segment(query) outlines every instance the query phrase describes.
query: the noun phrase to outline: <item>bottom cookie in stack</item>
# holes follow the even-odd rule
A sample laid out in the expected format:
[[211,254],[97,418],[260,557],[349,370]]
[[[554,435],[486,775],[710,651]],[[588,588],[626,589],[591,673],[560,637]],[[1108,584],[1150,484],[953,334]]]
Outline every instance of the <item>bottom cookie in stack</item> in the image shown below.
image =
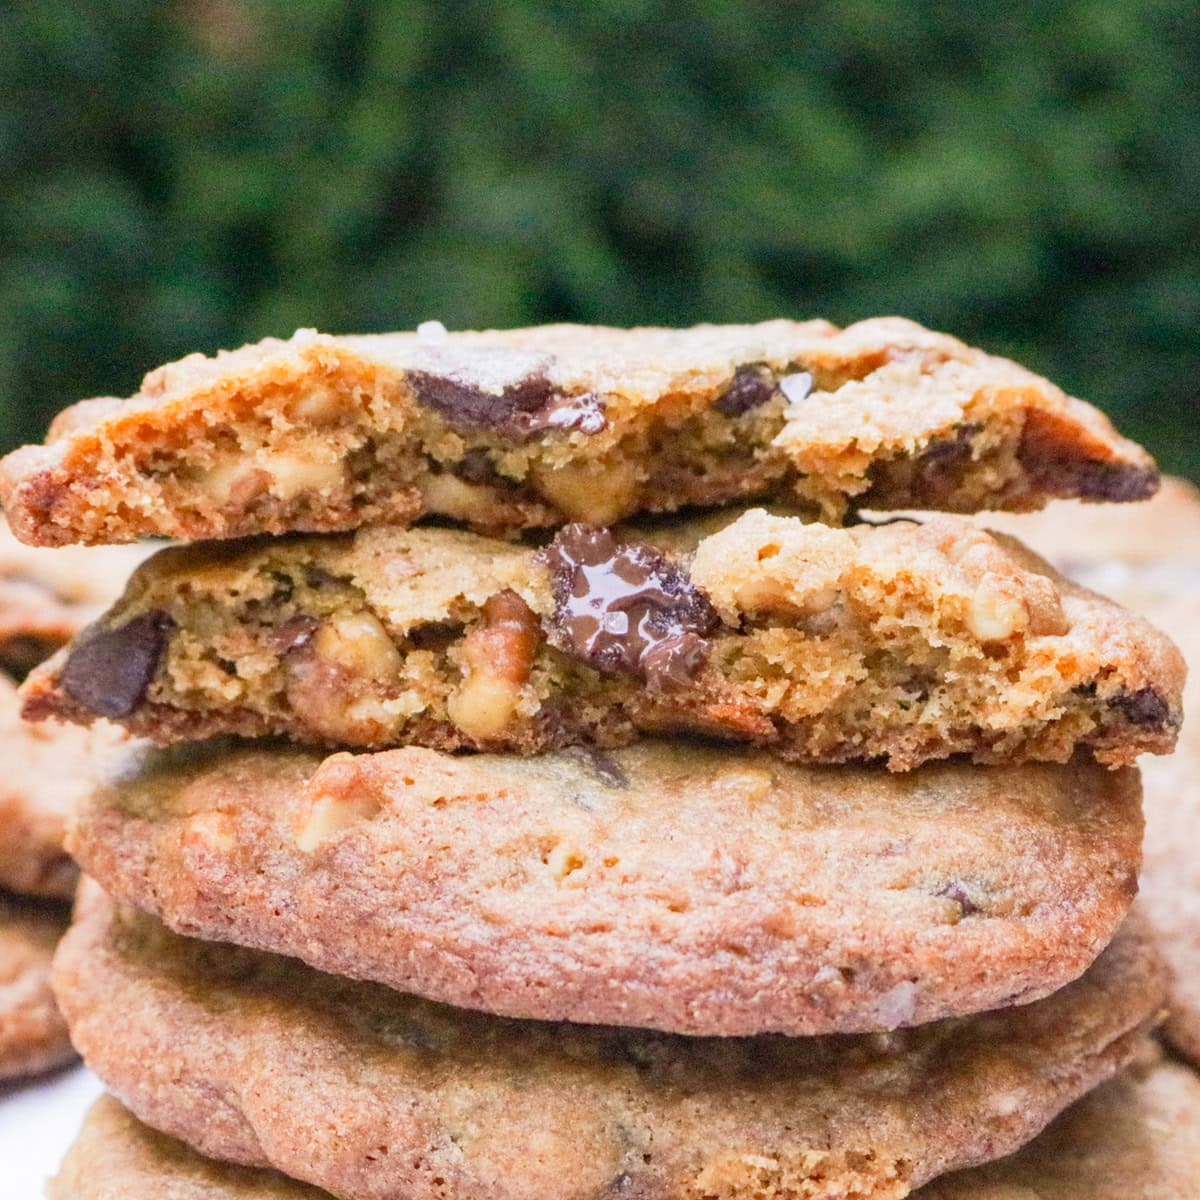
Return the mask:
[[218,1159],[280,1170],[346,1200],[453,1198],[463,1200],[788,1196],[816,1200],[895,1200],[943,1173],[996,1159],[1028,1142],[1061,1110],[1134,1059],[1158,1016],[1165,992],[1165,970],[1135,914],[1083,977],[1036,1003],[884,1034],[814,1038],[698,1038],[626,1029],[513,1020],[448,1008],[382,987],[321,974],[290,959],[171,935],[150,916],[116,906],[91,883],[81,893],[77,922],[60,947],[54,983],[77,1046],[115,1095],[145,1122]]
[[[987,1166],[947,1175],[914,1193],[913,1200],[1180,1200],[1193,1194],[1200,1171],[1200,1082],[1186,1067],[1155,1059],[1152,1049],[1146,1059],[1076,1103],[1022,1150]],[[49,1200],[231,1200],[328,1200],[328,1194],[268,1170],[239,1167],[202,1157],[181,1142],[149,1130],[109,1096],[97,1102],[47,1194]]]

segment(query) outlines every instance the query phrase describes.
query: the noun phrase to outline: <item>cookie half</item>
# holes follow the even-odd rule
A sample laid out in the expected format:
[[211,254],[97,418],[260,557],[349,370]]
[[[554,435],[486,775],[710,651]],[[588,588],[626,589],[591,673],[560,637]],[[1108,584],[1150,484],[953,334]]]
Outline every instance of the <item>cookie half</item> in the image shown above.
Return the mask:
[[372,979],[446,1003],[519,1017],[652,1027],[688,1034],[821,1033],[889,1029],[1044,996],[1080,974],[1111,938],[1135,895],[1141,831],[1138,776],[1087,762],[980,770],[961,763],[932,766],[901,776],[870,768],[798,768],[752,753],[676,742],[646,742],[611,755],[566,752],[529,759],[501,756],[454,757],[420,749],[328,757],[281,747],[214,745],[133,754],[80,810],[68,848],[116,897],[158,914],[180,932],[297,956],[330,973]]
[[595,1197],[701,1195],[722,1199],[757,1194],[895,1200],[938,1174],[1004,1155],[1031,1138],[1063,1107],[1114,1072],[1134,1053],[1159,1010],[1165,986],[1163,968],[1143,934],[1129,926],[1083,978],[1038,1004],[880,1037],[817,1039],[696,1039],[610,1028],[518,1022],[437,1006],[381,988],[318,974],[290,960],[175,937],[146,916],[118,909],[92,892],[56,960],[55,987],[80,1051],[117,1097],[145,1122],[217,1158],[280,1170],[349,1200],[454,1196],[460,1200],[591,1200]]
[[640,511],[667,511],[757,497],[811,501],[835,518],[852,502],[961,511],[1036,507],[1054,495],[1129,501],[1153,494],[1158,474],[1146,452],[1117,435],[1103,415],[1025,369],[905,320],[884,317],[839,330],[823,321],[627,330],[564,325],[496,332],[447,334],[436,322],[410,333],[335,338],[308,330],[208,358],[196,354],[149,373],[135,397],[88,400],[59,415],[44,446],[24,447],[0,463],[0,495],[19,536],[30,543],[115,542],[157,533],[188,540],[298,531],[331,531],[438,513],[487,529],[550,526],[574,519],[605,525]]
[[540,550],[447,529],[376,528],[344,536],[167,549],[139,571],[117,607],[25,685],[25,715],[89,721],[103,715],[162,742],[220,734],[283,734],[309,744],[376,748],[412,743],[445,750],[484,749],[530,753],[581,742],[612,747],[652,732],[690,731],[756,744],[797,762],[885,759],[894,771],[961,752],[982,763],[1067,759],[1082,746],[1108,765],[1125,765],[1142,752],[1170,752],[1179,725],[1183,664],[1174,646],[1148,622],[1063,579],[1017,543],[990,535],[955,517],[838,529],[755,510],[627,534],[572,524]]
[[[985,1167],[944,1176],[914,1193],[914,1200],[1132,1200],[1178,1200],[1189,1195],[1200,1175],[1200,1082],[1188,1069],[1169,1062],[1130,1069],[1077,1102],[1020,1152]],[[272,1172],[234,1166],[200,1156],[180,1142],[148,1129],[109,1096],[97,1101],[48,1193],[49,1200],[159,1200],[166,1193],[174,1200],[325,1200],[329,1195]],[[667,1193],[627,1193],[662,1198]]]
[[1101,588],[1151,619],[1174,638],[1191,666],[1183,704],[1189,715],[1173,757],[1144,760],[1145,802],[1147,822],[1142,890],[1147,910],[1175,975],[1171,1014],[1165,1029],[1178,1050],[1200,1064],[1200,857],[1195,850],[1200,843],[1200,491],[1182,480],[1168,480],[1160,496],[1150,503],[1110,513],[1108,521],[1095,520],[1093,511],[1078,505],[1058,505],[1037,516],[1009,522],[1064,569],[1089,586]]
[[0,1081],[38,1074],[69,1062],[74,1057],[65,1022],[57,1008],[50,984],[51,962],[57,942],[70,921],[66,906],[17,898],[0,891]]

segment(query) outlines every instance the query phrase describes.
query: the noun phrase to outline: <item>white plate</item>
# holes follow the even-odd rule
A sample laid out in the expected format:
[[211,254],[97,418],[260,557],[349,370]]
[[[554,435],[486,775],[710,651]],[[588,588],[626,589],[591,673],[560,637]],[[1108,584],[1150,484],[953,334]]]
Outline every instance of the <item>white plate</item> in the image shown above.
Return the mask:
[[99,1080],[83,1067],[74,1067],[37,1081],[15,1086],[0,1085],[0,1196],[5,1200],[42,1200],[46,1180],[56,1173],[60,1161],[77,1134],[84,1115],[92,1102],[103,1091]]

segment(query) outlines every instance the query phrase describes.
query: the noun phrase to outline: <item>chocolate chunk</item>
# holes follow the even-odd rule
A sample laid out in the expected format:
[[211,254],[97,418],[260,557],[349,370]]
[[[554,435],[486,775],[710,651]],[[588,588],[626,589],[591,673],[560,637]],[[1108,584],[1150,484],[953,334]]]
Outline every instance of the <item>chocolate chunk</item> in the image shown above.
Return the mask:
[[972,440],[982,431],[983,425],[976,423],[964,423],[956,428],[952,436],[935,439],[928,444],[920,455],[920,463],[923,467],[937,470],[951,468],[969,459],[972,453]]
[[1067,468],[1075,469],[1062,471],[1062,476],[1074,490],[1070,493],[1085,499],[1114,502],[1135,502],[1149,499],[1159,490],[1160,476],[1156,468],[1138,467],[1116,463],[1105,463],[1085,460],[1074,464],[1063,464]]
[[692,584],[686,573],[648,545],[637,543],[619,544],[609,531],[575,523],[562,529],[542,554],[551,571],[556,610],[548,631],[553,645],[602,671],[640,676],[656,690],[684,686],[692,681],[706,663],[710,646],[704,638],[718,626],[718,617],[706,596]]
[[285,655],[307,645],[320,626],[320,620],[308,614],[297,614],[273,631],[267,638],[280,655]]
[[418,371],[409,371],[407,378],[419,404],[437,413],[456,428],[492,430],[515,441],[522,442],[548,430],[579,431],[591,434],[601,431],[607,424],[602,400],[590,394],[574,397],[560,397],[545,375],[532,375],[495,393],[486,392],[474,384],[450,376]]
[[777,386],[774,374],[769,367],[762,364],[744,364],[736,368],[733,379],[714,403],[714,408],[723,415],[734,418],[739,417],[765,404],[776,394]]
[[1161,728],[1167,725],[1170,717],[1170,708],[1163,696],[1152,687],[1144,687],[1131,692],[1123,692],[1109,700],[1110,706],[1119,709],[1128,721],[1136,726]]
[[110,718],[128,717],[141,704],[156,673],[170,633],[176,622],[163,610],[149,610],[114,629],[97,624],[84,631],[73,645],[60,675],[61,688],[74,700],[96,714]]

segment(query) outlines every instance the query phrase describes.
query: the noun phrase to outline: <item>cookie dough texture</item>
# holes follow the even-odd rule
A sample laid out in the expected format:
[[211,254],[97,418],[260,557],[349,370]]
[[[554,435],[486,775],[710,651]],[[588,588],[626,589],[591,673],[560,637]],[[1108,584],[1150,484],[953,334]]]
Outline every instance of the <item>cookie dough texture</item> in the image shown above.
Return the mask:
[[330,757],[279,747],[184,747],[132,755],[81,810],[68,848],[118,898],[149,910],[185,934],[294,955],[330,973],[377,980],[442,1002],[514,1016],[652,1027],[690,1034],[819,1033],[885,1029],[1040,997],[1080,975],[1114,933],[1135,894],[1141,824],[1136,772],[1110,772],[1090,762],[978,770],[957,762],[898,776],[870,768],[797,768],[762,756],[675,742],[644,742],[610,756],[571,751],[529,759],[501,756],[453,757],[422,749]]
[[56,961],[55,986],[79,1050],[112,1091],[138,1118],[214,1157],[277,1169],[350,1200],[453,1197],[463,1200],[586,1200],[599,1196],[695,1195],[720,1199],[765,1194],[819,1200],[895,1200],[939,1173],[995,1158],[1028,1141],[1062,1108],[1124,1065],[1155,1018],[1164,992],[1163,966],[1137,929],[1128,927],[1084,977],[1038,1004],[888,1035],[827,1039],[694,1039],[611,1028],[519,1022],[437,1006],[382,988],[318,974],[290,960],[175,937],[146,916],[116,909],[101,895],[88,894]]
[[1107,765],[1127,765],[1141,752],[1170,752],[1179,725],[1183,664],[1175,647],[1146,621],[1063,579],[1012,539],[995,538],[957,517],[839,529],[753,510],[623,535],[569,525],[542,551],[454,530],[377,528],[347,535],[167,549],[142,568],[117,606],[69,650],[38,671],[25,687],[25,715],[91,721],[99,712],[157,740],[195,739],[217,733],[284,734],[308,744],[376,748],[401,744],[532,753],[581,742],[613,747],[653,732],[691,731],[760,745],[796,762],[884,760],[896,771],[961,752],[982,763],[1068,759],[1082,746]]
[[[1020,1152],[985,1167],[944,1176],[914,1193],[914,1200],[1184,1200],[1200,1177],[1200,1083],[1188,1069],[1168,1062],[1134,1067],[1077,1102]],[[182,1143],[148,1129],[108,1096],[95,1104],[48,1195],[48,1200],[160,1200],[166,1194],[173,1200],[329,1200],[326,1194],[272,1172],[232,1166],[201,1157]],[[675,1200],[666,1192],[642,1192],[659,1200]]]
[[1158,474],[1145,452],[1117,435],[1102,414],[1025,369],[899,318],[881,318],[838,329],[823,321],[632,330],[571,326],[448,334],[433,322],[414,333],[332,338],[310,330],[207,358],[197,354],[150,372],[134,397],[88,400],[59,415],[46,445],[16,450],[0,466],[0,496],[19,536],[30,543],[115,542],[155,533],[190,540],[295,531],[330,531],[439,513],[488,529],[550,526],[571,518],[604,525],[638,512],[761,497],[810,501],[835,518],[852,502],[961,510],[1036,507],[1054,495],[1128,501],[1153,494]]
[[0,516],[0,669],[19,677],[66,643],[120,595],[131,573],[151,550],[143,546],[49,549],[29,547],[18,541]]
[[66,823],[73,806],[93,791],[98,767],[129,740],[115,727],[102,723],[86,729],[56,724],[28,724],[19,717],[20,704],[13,684],[0,674],[0,887],[22,894],[65,899],[72,897],[79,873],[63,847]]
[[1143,759],[1146,815],[1145,866],[1141,884],[1147,910],[1175,974],[1171,1014],[1165,1029],[1178,1050],[1200,1064],[1200,852],[1200,644],[1200,492],[1182,480],[1167,480],[1162,493],[1151,502],[1109,512],[1107,520],[1096,520],[1094,511],[1070,504],[1056,505],[1043,514],[1008,521],[1008,528],[1017,530],[1066,571],[1090,587],[1100,588],[1149,618],[1177,641],[1191,667],[1184,695],[1185,722],[1175,755],[1161,760]]
[[74,1057],[65,1022],[57,1009],[50,985],[51,962],[56,945],[69,920],[65,906],[17,898],[0,891],[0,1081],[38,1074],[69,1062]]

